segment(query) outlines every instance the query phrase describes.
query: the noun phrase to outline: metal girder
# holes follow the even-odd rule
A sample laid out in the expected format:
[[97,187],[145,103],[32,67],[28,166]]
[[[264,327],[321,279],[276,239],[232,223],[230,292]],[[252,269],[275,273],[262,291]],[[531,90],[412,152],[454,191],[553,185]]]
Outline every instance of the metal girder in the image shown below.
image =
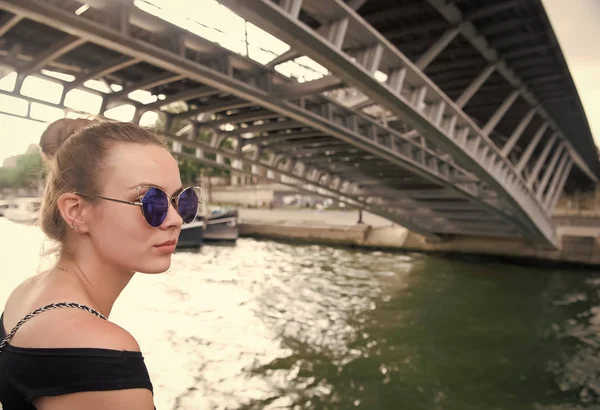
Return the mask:
[[377,104],[371,100],[367,97],[364,97],[362,100],[352,105],[351,108],[357,110],[361,110],[368,107]]
[[477,221],[469,218],[455,218],[439,215],[435,216],[432,215],[428,216],[424,215],[417,218],[420,220],[426,220],[437,224],[442,227],[448,223],[453,225],[456,223],[457,228],[467,229],[476,231],[481,230],[481,226],[485,221],[485,227],[483,229],[493,231],[497,233],[514,232],[519,232],[513,228],[515,227],[506,226],[493,220],[489,220],[481,219]]
[[523,153],[516,167],[518,172],[522,172],[532,155],[535,149],[545,133],[548,128],[548,123],[543,123],[534,135],[532,139]]
[[20,89],[20,86],[26,77],[36,72],[52,61],[85,43],[85,40],[80,38],[74,37],[69,35],[61,41],[57,43],[52,47],[33,59],[32,62],[18,69],[19,75],[17,81],[16,89]]
[[367,160],[372,159],[372,155],[364,152],[337,152],[332,154],[314,155],[300,156],[296,157],[307,163],[318,163],[327,164],[327,160],[334,160],[334,163],[348,163],[352,164],[356,162],[359,162]]
[[[318,30],[319,34],[330,36],[330,38],[340,49],[342,46],[339,39],[343,39],[343,36],[347,27],[347,20],[344,24],[342,21],[340,25],[331,25],[323,24]],[[293,49],[290,49],[272,60],[266,65],[269,67],[274,67],[280,64],[294,59],[301,56],[299,52]],[[357,11],[369,0],[351,0],[348,4],[353,10]]]
[[563,190],[564,186],[566,182],[573,165],[573,161],[569,160],[567,165],[559,182],[557,188],[551,196],[550,195],[545,205],[549,208],[547,209],[553,210]]
[[65,89],[66,91],[74,89],[84,84],[86,81],[98,78],[102,78],[107,75],[125,68],[136,64],[140,62],[140,60],[127,57],[119,57],[114,60],[110,61],[103,65],[95,68],[94,69],[79,76],[73,81],[69,83]]
[[280,143],[285,141],[292,140],[307,138],[319,137],[324,135],[324,133],[319,131],[314,131],[304,131],[288,133],[275,133],[264,136],[254,137],[249,140],[256,144],[261,144]]
[[185,118],[196,117],[201,114],[205,114],[226,111],[246,108],[256,105],[252,103],[247,101],[240,98],[234,98],[229,100],[225,100],[221,99],[213,103],[201,106],[197,108],[182,112],[174,116],[175,119]]
[[[45,100],[33,97],[28,96],[24,96],[20,94],[17,94],[19,99],[20,98],[28,102],[28,104],[34,103],[46,106],[53,108],[63,109],[64,105],[52,103]],[[14,97],[17,92],[8,92],[0,89],[0,96],[7,96]],[[31,110],[29,106],[28,113],[25,117],[28,115]],[[9,112],[5,114],[10,114]],[[23,116],[18,116],[21,117]]]
[[516,90],[509,94],[506,98],[502,104],[484,126],[483,131],[489,135],[496,127],[497,125],[519,96],[519,92],[520,91]]
[[[347,144],[339,145],[333,145],[329,144],[317,147],[307,147],[297,148],[292,150],[293,154],[300,157],[325,153],[329,152],[334,153],[343,153],[348,152],[355,149]],[[286,146],[289,144],[287,144],[277,147],[278,152],[290,153],[290,149]]]
[[[317,136],[317,138],[307,138],[289,142],[277,148],[280,150],[300,150],[316,148],[327,147],[352,147],[352,146],[342,141],[332,138]],[[399,170],[395,167],[392,167],[397,171]]]
[[538,158],[529,178],[528,185],[532,187],[537,179],[538,175],[547,159],[548,156],[557,139],[557,135],[554,133],[546,143],[542,152]]
[[287,84],[275,88],[274,93],[283,98],[296,98],[308,96],[315,94],[319,94],[326,91],[330,91],[341,88],[345,85],[336,77],[332,76],[326,76],[319,79],[302,83]]
[[159,100],[155,102],[147,104],[142,107],[144,111],[152,110],[172,103],[181,101],[186,102],[196,99],[210,97],[216,95],[220,93],[220,91],[208,86],[199,86],[199,87],[188,89],[179,93],[167,96],[164,100]]
[[455,39],[459,32],[458,28],[453,28],[446,30],[442,36],[415,62],[415,65],[421,70],[425,70],[442,51]]
[[516,230],[512,230],[500,231],[496,229],[492,230],[481,227],[478,230],[477,227],[471,227],[472,230],[460,229],[460,226],[450,226],[450,227],[438,229],[436,232],[437,234],[458,235],[470,236],[485,237],[519,237],[520,233]]
[[501,150],[501,155],[507,159],[509,155],[513,149],[521,136],[528,126],[535,115],[537,111],[535,109],[531,109],[519,123],[517,127],[513,132],[508,140]]
[[259,121],[260,120],[268,120],[280,117],[280,114],[265,110],[259,109],[261,110],[253,110],[241,113],[242,114],[226,115],[214,120],[203,121],[196,123],[199,127],[208,129],[215,128],[221,125],[228,124],[235,124]]
[[[283,121],[276,120],[257,125],[246,127],[240,127],[234,130],[230,131],[225,131],[221,134],[226,137],[239,136],[246,133],[259,134],[271,131],[286,130],[299,128],[303,128],[302,124],[292,120],[281,120]],[[247,138],[251,140],[253,138]]]
[[[557,247],[557,240],[552,220],[522,177],[494,144],[473,122],[467,115],[384,37],[370,26],[363,19],[340,0],[330,0],[325,10],[319,0],[304,0],[301,9],[316,10],[329,21],[348,18],[355,30],[347,33],[348,40],[358,47],[382,47],[384,57],[378,65],[378,69],[388,72],[388,83],[382,83],[376,80],[371,73],[373,68],[371,60],[362,65],[342,50],[336,49],[327,39],[322,37],[270,0],[259,0],[248,2],[237,0],[218,0],[243,17],[273,34],[326,67],[344,81],[358,89],[422,133],[437,146],[452,154],[457,162],[465,165],[494,190],[499,193],[502,200],[510,206],[511,214],[508,218],[521,229],[525,236],[536,242]],[[443,114],[434,116],[441,122],[435,124],[424,111],[423,103],[428,100],[436,104],[444,103]],[[408,70],[403,82],[394,84],[390,81],[395,71],[400,69]],[[411,99],[405,98],[406,90],[410,90]]]
[[544,206],[549,207],[553,199],[556,194],[561,192],[567,176],[570,171],[573,161],[567,153],[563,158],[559,164],[556,172],[553,177],[545,197],[544,200]]
[[22,17],[18,15],[15,15],[11,17],[0,26],[0,37],[4,36],[7,32],[17,25],[22,19]]
[[461,202],[451,202],[435,200],[434,201],[420,200],[408,198],[402,198],[395,201],[398,205],[406,209],[429,209],[441,211],[460,211],[477,212],[470,204]]
[[541,181],[537,189],[537,198],[541,201],[542,197],[547,185],[555,170],[559,160],[563,154],[567,154],[568,157],[568,152],[565,152],[565,148],[564,142],[559,145],[555,151],[553,156],[550,162],[547,166]]
[[[458,26],[462,35],[480,52],[482,56],[490,62],[495,62],[500,60],[498,52],[485,41],[481,41],[481,38],[475,26],[471,23],[467,21],[458,7],[454,4],[449,4],[444,0],[427,0],[427,2],[437,10],[450,24]],[[594,182],[598,182],[598,178],[585,162],[559,127],[556,122],[543,108],[532,92],[527,89],[519,77],[502,62],[498,66],[498,72],[516,89],[521,90],[522,97],[528,102],[531,107],[538,109],[541,116],[548,122],[553,132],[558,132],[561,139],[565,141],[574,161],[581,170]],[[514,53],[505,53],[503,58],[514,58]],[[544,49],[546,48],[536,48],[536,50]]]
[[[456,198],[455,194],[446,190],[442,189],[426,190],[419,189],[411,190],[402,189],[396,191],[400,193],[400,196],[404,196],[416,199],[429,199],[452,198]],[[379,192],[378,191],[374,189],[375,192]]]
[[498,222],[499,220],[493,218],[492,216],[484,214],[480,214],[475,212],[472,212],[441,210],[434,211],[443,216],[449,220],[459,220],[482,221],[494,221]]

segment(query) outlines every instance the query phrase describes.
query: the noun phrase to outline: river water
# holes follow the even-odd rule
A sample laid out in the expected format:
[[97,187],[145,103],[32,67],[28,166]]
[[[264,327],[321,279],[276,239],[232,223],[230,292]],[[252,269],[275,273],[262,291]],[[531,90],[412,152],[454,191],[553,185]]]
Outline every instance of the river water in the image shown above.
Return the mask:
[[[198,252],[176,252],[171,269],[163,275],[137,275],[117,303],[110,319],[131,331],[142,347],[154,386],[157,409],[168,409],[478,409],[597,409],[600,402],[600,276],[597,272],[542,269],[488,261],[452,260],[430,255],[389,253],[241,239],[236,246],[205,246]],[[38,228],[14,224],[0,218],[0,259],[3,265],[0,292],[2,307],[11,289],[21,280],[52,262],[39,256],[44,239]]]

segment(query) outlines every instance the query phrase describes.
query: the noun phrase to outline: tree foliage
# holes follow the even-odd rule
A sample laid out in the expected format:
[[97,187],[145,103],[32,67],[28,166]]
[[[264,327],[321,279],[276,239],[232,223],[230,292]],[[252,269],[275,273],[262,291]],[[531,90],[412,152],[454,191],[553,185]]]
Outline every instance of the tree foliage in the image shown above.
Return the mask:
[[47,173],[47,169],[41,155],[40,150],[33,150],[19,156],[15,167],[9,168],[0,167],[0,189],[11,188],[31,188],[36,186],[38,182],[44,179]]

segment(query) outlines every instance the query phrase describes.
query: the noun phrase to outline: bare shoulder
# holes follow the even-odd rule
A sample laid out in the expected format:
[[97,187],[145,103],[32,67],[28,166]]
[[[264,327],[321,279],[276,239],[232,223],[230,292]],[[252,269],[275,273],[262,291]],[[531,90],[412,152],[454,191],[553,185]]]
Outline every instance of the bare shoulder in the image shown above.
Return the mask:
[[[78,336],[75,337],[76,342],[84,347],[102,348],[116,350],[133,351],[140,352],[140,347],[136,339],[126,330],[116,324],[106,320],[99,318],[88,313],[88,317],[83,315],[71,324],[72,328],[77,330]],[[67,342],[67,337],[62,340],[65,345]],[[87,313],[82,311],[80,313]]]
[[15,346],[29,348],[96,348],[140,352],[140,346],[134,337],[126,330],[114,323],[96,316],[83,310],[71,308],[61,308],[44,312],[26,322],[16,333],[10,343]]

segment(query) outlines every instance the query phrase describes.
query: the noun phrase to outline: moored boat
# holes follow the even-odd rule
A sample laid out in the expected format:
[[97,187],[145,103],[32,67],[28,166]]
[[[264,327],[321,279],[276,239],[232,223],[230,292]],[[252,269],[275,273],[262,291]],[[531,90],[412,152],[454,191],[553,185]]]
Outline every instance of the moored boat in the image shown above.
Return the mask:
[[205,241],[236,241],[239,235],[238,214],[238,210],[229,210],[227,211],[215,210],[205,217],[204,220],[206,224],[206,228],[204,232],[203,239]]
[[180,233],[177,248],[195,248],[200,247],[207,242],[224,242],[235,243],[239,235],[238,216],[238,212],[236,209],[232,210],[225,210],[218,208],[209,212],[205,212],[205,215],[198,215],[194,221],[188,224],[183,225]]
[[194,248],[201,247],[203,243],[203,236],[206,226],[205,222],[197,217],[196,220],[188,224],[183,225],[180,233],[177,245],[178,248]]

